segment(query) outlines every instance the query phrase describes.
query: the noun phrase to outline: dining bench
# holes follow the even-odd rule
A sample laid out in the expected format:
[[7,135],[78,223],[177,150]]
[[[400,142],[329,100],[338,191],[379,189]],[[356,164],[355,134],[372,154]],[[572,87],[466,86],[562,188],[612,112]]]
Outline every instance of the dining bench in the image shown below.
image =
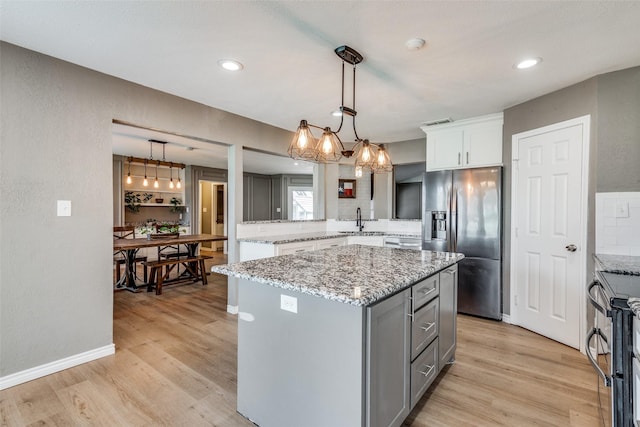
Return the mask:
[[[176,257],[172,257],[153,261],[147,261],[142,264],[151,269],[149,275],[149,280],[147,284],[147,292],[151,292],[155,288],[156,295],[161,295],[163,284],[168,280],[170,272],[177,266],[181,264],[186,268],[185,273],[188,273],[194,282],[201,281],[203,285],[207,285],[207,276],[204,261],[214,257],[203,255],[196,255],[198,256],[180,258]],[[180,280],[180,277],[171,280],[172,283]],[[163,273],[163,266],[165,268]]]

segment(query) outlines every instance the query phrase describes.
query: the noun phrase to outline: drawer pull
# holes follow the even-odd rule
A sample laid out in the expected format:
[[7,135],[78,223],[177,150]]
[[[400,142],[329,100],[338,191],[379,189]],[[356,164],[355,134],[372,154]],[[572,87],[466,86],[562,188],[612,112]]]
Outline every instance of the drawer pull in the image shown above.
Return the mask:
[[425,332],[427,332],[432,328],[435,326],[435,322],[433,323],[429,323],[425,322],[420,328],[421,329]]
[[295,250],[296,253],[303,252],[306,250],[304,249],[299,249]]
[[434,291],[435,291],[435,287],[431,288],[424,288],[420,290],[420,294],[421,293],[424,295],[426,295]]
[[418,371],[418,372],[426,377],[427,377],[430,375],[434,368],[434,365],[424,365],[424,366],[429,369],[426,372],[422,371]]

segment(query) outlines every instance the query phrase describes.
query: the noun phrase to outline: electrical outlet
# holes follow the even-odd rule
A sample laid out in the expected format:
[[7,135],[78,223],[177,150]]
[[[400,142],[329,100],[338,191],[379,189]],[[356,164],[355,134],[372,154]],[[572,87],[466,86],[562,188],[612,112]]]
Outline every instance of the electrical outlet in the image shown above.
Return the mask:
[[277,207],[276,210],[277,213],[280,213],[281,212],[281,208],[279,207]]
[[294,313],[297,313],[297,298],[282,294],[281,295],[281,309],[287,311]]

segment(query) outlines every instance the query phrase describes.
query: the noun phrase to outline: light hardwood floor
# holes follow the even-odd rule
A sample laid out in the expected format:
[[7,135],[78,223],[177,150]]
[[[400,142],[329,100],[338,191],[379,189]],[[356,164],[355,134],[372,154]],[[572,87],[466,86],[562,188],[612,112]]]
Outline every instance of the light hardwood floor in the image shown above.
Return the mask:
[[[226,313],[226,277],[212,274],[207,288],[199,284],[166,287],[163,294],[116,292],[114,298],[114,336],[116,354],[0,392],[0,426],[58,425],[117,426],[196,426],[205,425],[228,426],[253,426],[236,412],[236,337],[237,317]],[[444,370],[433,389],[418,404],[404,425],[417,427],[438,426],[599,426],[600,422],[597,406],[597,378],[584,356],[577,351],[515,326],[461,315],[458,319],[458,348],[456,362]]]

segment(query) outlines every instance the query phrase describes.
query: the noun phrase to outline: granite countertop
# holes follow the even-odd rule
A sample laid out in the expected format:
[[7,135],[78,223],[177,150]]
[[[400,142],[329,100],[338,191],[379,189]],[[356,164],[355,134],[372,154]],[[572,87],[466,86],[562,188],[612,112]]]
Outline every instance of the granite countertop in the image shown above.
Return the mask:
[[603,271],[610,273],[628,275],[640,275],[640,256],[615,255],[605,254],[596,254],[595,258],[600,265]]
[[336,231],[332,232],[322,232],[302,233],[271,236],[265,236],[247,237],[236,239],[240,242],[246,242],[272,244],[281,244],[308,241],[329,239],[352,236],[374,236],[397,237],[422,238],[420,234],[412,233],[405,233],[378,231],[364,231],[360,232],[356,231]]
[[409,250],[361,245],[350,245],[339,247],[230,264],[213,266],[211,271],[222,274],[251,280],[272,286],[303,293],[357,306],[369,305],[451,265],[465,257],[461,254],[440,252]]

